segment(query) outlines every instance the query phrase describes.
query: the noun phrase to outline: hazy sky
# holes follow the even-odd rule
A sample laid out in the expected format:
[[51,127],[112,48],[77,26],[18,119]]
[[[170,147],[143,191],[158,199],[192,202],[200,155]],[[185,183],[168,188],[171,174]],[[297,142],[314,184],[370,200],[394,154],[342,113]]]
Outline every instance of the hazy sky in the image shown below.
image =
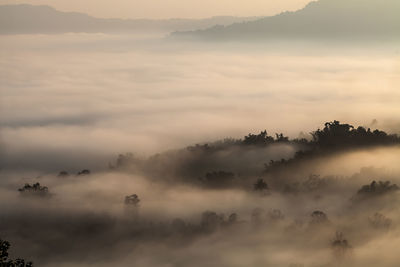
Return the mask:
[[278,1],[270,0],[205,0],[201,1],[191,0],[116,0],[112,1],[108,0],[87,0],[83,1],[79,0],[0,0],[0,4],[6,4],[27,3],[37,5],[49,5],[63,11],[75,11],[84,12],[94,16],[103,17],[142,18],[171,18],[175,17],[184,18],[198,18],[225,15],[242,16],[256,16],[271,15],[288,10],[297,10],[307,4],[311,0],[282,0]]

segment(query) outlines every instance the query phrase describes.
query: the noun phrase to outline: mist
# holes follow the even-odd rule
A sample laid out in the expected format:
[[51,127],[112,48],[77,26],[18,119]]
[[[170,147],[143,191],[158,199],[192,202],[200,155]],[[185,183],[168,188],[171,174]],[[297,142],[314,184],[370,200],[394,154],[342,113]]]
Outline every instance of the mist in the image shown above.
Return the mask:
[[81,34],[51,35],[2,36],[1,75],[1,131],[3,168],[10,166],[33,169],[57,171],[61,168],[74,168],[79,169],[104,166],[119,153],[129,152],[146,155],[193,144],[231,137],[236,138],[266,129],[273,134],[282,132],[295,138],[302,132],[306,134],[326,121],[335,119],[369,127],[375,119],[373,126],[385,130],[397,131],[399,122],[393,115],[399,112],[398,101],[400,97],[397,88],[400,79],[399,56],[395,49],[387,46],[361,50],[355,47],[320,47],[316,45],[300,45],[295,47],[272,45],[201,45],[176,43],[158,39],[142,40],[121,36]]
[[[222,41],[174,38],[174,26],[196,31],[222,20],[227,24],[240,21],[241,17],[217,18],[202,21],[184,20],[166,25],[161,21],[154,31],[109,32],[105,30],[86,31],[82,25],[71,31],[65,30],[48,33],[42,28],[29,34],[14,33],[0,37],[0,266],[76,267],[103,266],[175,267],[186,266],[234,267],[239,266],[310,267],[397,267],[400,260],[396,249],[400,243],[398,203],[400,199],[400,117],[400,58],[397,40],[366,40],[348,41],[332,36],[328,39],[297,38],[248,39],[238,31],[239,38]],[[236,24],[217,29],[236,28]]]

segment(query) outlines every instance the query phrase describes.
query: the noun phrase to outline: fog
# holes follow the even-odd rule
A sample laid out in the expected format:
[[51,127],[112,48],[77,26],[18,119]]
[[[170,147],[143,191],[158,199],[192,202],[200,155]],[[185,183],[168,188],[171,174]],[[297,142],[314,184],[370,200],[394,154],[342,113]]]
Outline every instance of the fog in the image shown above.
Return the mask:
[[[400,57],[395,44],[328,44],[299,41],[290,44],[276,41],[269,43],[207,43],[175,42],[160,36],[145,37],[118,35],[72,33],[60,35],[28,35],[0,36],[0,239],[10,241],[10,257],[33,261],[34,266],[276,266],[281,267],[364,266],[398,266],[399,258],[395,250],[400,242],[398,203],[399,199],[400,169],[397,163],[400,153],[398,134],[400,129],[399,113]],[[324,132],[330,133],[347,126],[333,120],[354,125],[334,142],[323,142]],[[321,128],[320,138],[314,133]],[[388,133],[373,132],[377,128]],[[373,140],[366,144],[359,140]]]
[[301,131],[307,134],[327,121],[335,119],[369,127],[375,118],[374,128],[396,131],[399,127],[398,114],[400,67],[398,50],[390,46],[360,48],[335,46],[327,47],[315,44],[299,43],[292,46],[276,44],[251,45],[237,44],[204,45],[168,42],[157,39],[138,39],[134,37],[78,34],[54,35],[3,36],[1,44],[1,131],[3,168],[10,166],[24,168],[55,171],[61,168],[90,168],[104,166],[118,153],[131,152],[145,155],[193,144],[231,137],[237,138],[249,133],[267,129],[269,133],[282,132],[292,137],[297,137]]
[[[396,266],[398,260],[393,249],[398,243],[398,191],[375,197],[371,196],[357,201],[353,199],[362,185],[367,184],[377,177],[399,183],[399,170],[377,163],[384,168],[365,168],[347,176],[346,171],[338,170],[338,165],[328,160],[319,164],[330,175],[338,176],[328,186],[298,193],[280,192],[271,186],[269,194],[258,194],[251,186],[238,189],[205,189],[185,184],[173,186],[153,181],[138,175],[116,171],[99,172],[86,176],[58,177],[54,175],[34,176],[6,173],[1,176],[0,206],[1,210],[0,229],[3,238],[12,242],[12,254],[34,261],[36,266],[107,266],[111,265],[158,266],[241,266],[250,264],[256,266],[369,266]],[[24,184],[36,182],[48,186],[51,196],[43,197],[25,195],[15,190]],[[124,202],[124,197],[136,193],[140,198],[140,205],[131,210]],[[336,232],[341,232],[351,247],[337,248],[332,245],[335,239]],[[379,149],[378,155],[384,153],[387,157],[398,158],[400,149]],[[201,216],[206,210],[225,215],[216,221]],[[321,209],[328,217],[327,221],[314,218],[310,214]],[[348,162],[348,158],[355,157],[357,153],[350,152],[335,158],[335,160]],[[237,219],[231,222],[228,218],[233,213],[237,213]],[[361,167],[372,158],[364,155]]]

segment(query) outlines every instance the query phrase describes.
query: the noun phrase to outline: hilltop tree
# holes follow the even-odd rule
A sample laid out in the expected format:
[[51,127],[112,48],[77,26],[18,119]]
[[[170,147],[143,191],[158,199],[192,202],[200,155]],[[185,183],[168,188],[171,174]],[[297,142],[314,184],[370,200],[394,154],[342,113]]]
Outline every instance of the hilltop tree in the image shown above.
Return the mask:
[[319,129],[312,133],[313,141],[318,147],[323,148],[339,148],[359,146],[392,144],[400,141],[398,135],[388,135],[386,132],[378,130],[371,131],[371,129],[366,129],[360,126],[356,129],[352,125],[348,124],[342,124],[338,121],[334,121],[325,123],[325,127],[321,130]]
[[274,142],[274,138],[272,136],[268,136],[267,131],[265,130],[261,132],[257,135],[253,134],[250,133],[250,134],[244,137],[243,144],[248,145],[255,145],[262,146],[270,144]]

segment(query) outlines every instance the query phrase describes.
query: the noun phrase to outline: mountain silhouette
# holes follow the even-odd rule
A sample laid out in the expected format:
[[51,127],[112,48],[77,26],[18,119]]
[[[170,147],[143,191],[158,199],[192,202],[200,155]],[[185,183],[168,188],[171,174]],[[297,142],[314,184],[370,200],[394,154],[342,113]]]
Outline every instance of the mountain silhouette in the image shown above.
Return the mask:
[[173,31],[186,31],[196,29],[207,28],[217,24],[227,25],[246,20],[254,20],[258,17],[233,17],[227,16],[215,17],[204,19],[167,19],[163,20],[141,19],[111,19],[95,18],[83,13],[71,12],[62,12],[48,6],[41,6],[23,4],[19,5],[0,5],[0,34],[52,34],[72,32],[101,33],[132,33],[141,32],[139,33],[154,32],[169,33]]
[[279,39],[308,38],[333,38],[396,39],[400,37],[400,0],[321,0],[310,3],[302,9],[294,12],[285,12],[275,16],[265,17],[254,21],[238,23],[226,26],[222,25],[215,26],[208,29],[186,32],[176,32],[171,35],[174,37],[192,37],[210,39],[236,39],[240,40],[247,39],[268,39],[275,38]]

